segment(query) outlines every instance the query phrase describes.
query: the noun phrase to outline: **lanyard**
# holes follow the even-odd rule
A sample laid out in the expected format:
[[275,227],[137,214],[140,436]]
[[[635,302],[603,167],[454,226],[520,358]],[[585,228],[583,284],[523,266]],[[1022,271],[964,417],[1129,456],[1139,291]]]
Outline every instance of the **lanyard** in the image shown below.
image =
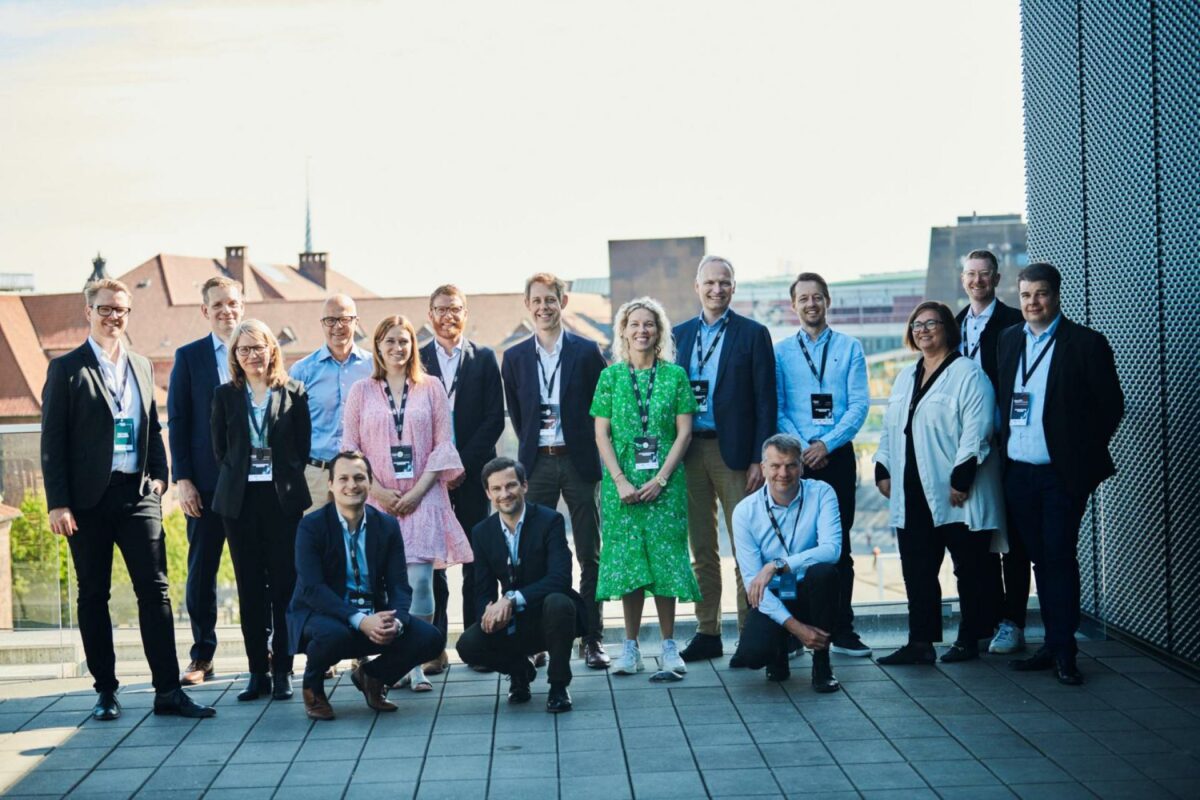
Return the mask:
[[831,339],[827,339],[823,349],[820,370],[819,372],[814,362],[809,353],[806,343],[802,337],[802,333],[798,332],[796,336],[802,352],[814,377],[818,379],[819,388],[823,388],[823,377],[825,372]]
[[1022,343],[1022,349],[1020,359],[1022,378],[1022,388],[1026,387],[1029,380],[1037,370],[1043,360],[1054,344],[1059,329],[1057,327],[1042,350],[1034,361],[1031,367],[1026,370],[1026,355],[1028,349],[1025,342]]
[[[782,533],[781,527],[772,510],[769,492],[769,487],[764,487],[764,505],[773,529],[779,540],[786,556],[790,553],[787,544]],[[792,530],[792,538],[795,539],[795,534],[803,508],[803,494],[804,488],[802,482],[798,490],[799,504],[797,508]]]
[[639,413],[643,435],[647,435],[651,401],[657,369],[657,360],[650,372],[645,403],[643,404],[641,392],[636,378],[634,369],[630,363],[629,367],[629,374]]
[[406,378],[402,393],[400,405],[397,407],[393,394],[389,385],[385,378],[384,383],[384,388],[396,429],[398,440],[402,441],[402,437],[404,425],[404,417],[408,394],[408,383]]
[[117,371],[115,363],[113,369],[113,377],[114,383],[110,384],[103,370],[101,370],[102,378],[113,399],[114,406],[116,410],[116,416],[122,416],[124,407],[124,394],[128,386],[128,375],[130,366],[127,358],[123,375],[123,381],[118,385],[115,384]]
[[267,438],[269,433],[269,429],[266,418],[269,408],[272,391],[268,389],[265,402],[262,413],[263,416],[261,422],[255,412],[257,407],[254,402],[252,391],[248,383],[246,387],[248,406],[248,410],[249,420],[252,427],[254,435],[261,441],[264,448],[268,446]]
[[[462,359],[461,352],[460,350],[459,360],[454,377],[447,391],[447,398],[452,398],[456,390],[461,372],[462,366]],[[444,375],[440,376],[443,387],[446,388],[445,379]]]
[[706,365],[711,358],[722,337],[725,330],[728,327],[730,318],[727,315],[710,344],[706,353],[702,353],[702,328],[697,330],[696,343],[696,355],[698,363],[697,371],[697,375],[702,373]]
[[[561,365],[561,348],[556,358],[554,368],[548,380],[546,379],[544,363],[540,353],[537,358],[540,378],[545,393],[546,401],[549,402],[552,395],[557,374]],[[456,373],[455,384],[457,383],[457,371]]]
[[[961,353],[969,359],[973,360],[978,352],[981,345],[983,330],[980,330],[980,334],[973,348],[969,346],[968,338],[967,334],[969,321],[973,318],[969,311],[964,320],[960,330],[961,336]],[[988,323],[984,321],[983,326],[985,330]]]

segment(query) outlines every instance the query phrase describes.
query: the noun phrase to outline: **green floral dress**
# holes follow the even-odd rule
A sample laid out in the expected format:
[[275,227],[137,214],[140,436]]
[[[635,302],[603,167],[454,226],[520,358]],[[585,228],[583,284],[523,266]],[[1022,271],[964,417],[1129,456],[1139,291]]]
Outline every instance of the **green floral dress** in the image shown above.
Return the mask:
[[[602,546],[596,599],[617,599],[642,586],[651,595],[673,597],[689,602],[700,599],[700,591],[691,567],[688,541],[687,492],[682,460],[669,478],[667,486],[652,503],[622,504],[613,478],[605,468],[601,491],[601,518]],[[611,438],[622,471],[635,487],[640,487],[656,475],[658,470],[636,470],[633,439],[642,435],[640,416],[626,362],[618,362],[601,372],[590,411],[591,416],[611,419]],[[697,407],[685,370],[677,365],[658,361],[651,401],[647,434],[658,437],[659,464],[664,462],[676,438],[676,415],[696,413]],[[635,372],[643,402],[647,393],[651,369]]]

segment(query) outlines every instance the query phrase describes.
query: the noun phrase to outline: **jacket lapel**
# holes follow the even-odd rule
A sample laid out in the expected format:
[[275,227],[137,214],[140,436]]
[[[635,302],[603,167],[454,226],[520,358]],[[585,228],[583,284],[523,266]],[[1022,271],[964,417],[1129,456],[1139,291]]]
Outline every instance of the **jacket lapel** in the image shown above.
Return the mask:
[[[716,385],[721,385],[725,373],[729,362],[735,349],[733,345],[740,330],[740,319],[737,314],[730,309],[728,326],[724,334],[719,358]],[[699,321],[697,327],[697,335],[699,335]],[[710,388],[715,391],[716,386]]]
[[332,585],[343,587],[343,592],[347,589],[346,580],[347,567],[344,537],[342,531],[341,524],[337,518],[336,505],[330,501],[325,507],[328,553],[331,562],[337,568]]
[[287,392],[286,387],[282,387],[270,390],[266,419],[266,428],[269,432],[268,446],[274,438],[275,426],[281,415],[283,406]]
[[699,331],[699,317],[681,325],[680,336],[676,343],[676,363],[690,373],[690,365],[691,355],[694,349],[695,338]]
[[421,354],[427,373],[436,377],[441,377],[441,372],[440,363],[437,354],[437,349],[438,345],[436,338],[423,348]]
[[220,385],[220,372],[218,367],[216,350],[212,345],[211,335],[202,339],[200,362],[205,384],[214,387]]
[[83,361],[91,380],[96,387],[96,393],[106,401],[106,405],[111,414],[115,405],[111,393],[103,379],[97,358],[90,344],[86,340],[80,349]]
[[1050,408],[1051,399],[1056,395],[1061,376],[1066,360],[1063,354],[1069,350],[1069,342],[1073,333],[1072,328],[1074,324],[1063,315],[1059,322],[1054,344],[1054,350],[1048,357],[1050,361],[1047,377],[1046,398],[1043,414]]
[[576,352],[576,348],[573,341],[574,336],[564,330],[561,355],[560,356],[561,363],[559,379],[559,393],[560,415],[566,398],[566,390],[574,364]]

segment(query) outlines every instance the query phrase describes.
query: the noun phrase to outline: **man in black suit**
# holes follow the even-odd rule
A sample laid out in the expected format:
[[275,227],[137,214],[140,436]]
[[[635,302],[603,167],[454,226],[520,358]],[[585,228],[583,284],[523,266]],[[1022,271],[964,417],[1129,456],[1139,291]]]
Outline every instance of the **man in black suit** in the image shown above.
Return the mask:
[[82,346],[51,361],[42,395],[41,459],[51,530],[67,537],[78,580],[78,621],[88,666],[99,696],[91,716],[98,720],[115,720],[120,714],[109,601],[114,544],[122,552],[138,602],[139,627],[155,690],[154,713],[195,717],[213,717],[215,709],[195,704],[180,687],[171,605],[168,590],[161,501],[168,475],[149,359],[129,351],[122,342],[131,309],[131,294],[120,281],[106,279],[89,283],[84,292],[90,336]]
[[[996,288],[1000,280],[998,262],[994,254],[987,250],[975,250],[967,254],[960,277],[970,304],[959,312],[956,319],[961,335],[960,353],[980,364],[998,395],[998,342],[1003,331],[1024,321],[1020,311],[1001,302],[996,296]],[[989,618],[996,633],[989,646],[989,653],[1010,654],[1025,649],[1024,632],[1031,579],[1030,562],[1019,536],[1009,535],[1007,554],[989,553],[987,557],[985,594],[988,599]]]
[[[450,499],[459,522],[468,533],[489,514],[487,495],[477,477],[487,461],[496,457],[496,445],[504,429],[504,400],[499,367],[494,351],[467,340],[464,334],[468,315],[465,295],[453,284],[436,288],[431,296],[428,314],[435,338],[420,350],[422,363],[427,373],[440,379],[447,391],[452,415],[454,441],[464,468],[463,474],[450,485]],[[444,568],[434,572],[435,615],[434,623],[444,635],[448,631],[447,606],[449,591]],[[464,564],[462,578],[463,629],[468,629],[475,621],[472,564]],[[423,666],[426,674],[438,674],[447,666],[444,651],[438,659]]]
[[577,628],[586,623],[584,603],[571,586],[571,568],[562,515],[552,509],[525,501],[528,486],[523,465],[508,458],[495,458],[482,469],[483,483],[498,512],[473,527],[472,546],[475,554],[476,614],[479,622],[471,626],[458,641],[457,649],[464,662],[483,665],[510,676],[509,702],[524,703],[531,699],[530,684],[537,674],[530,655],[549,650],[548,675],[550,686],[546,709],[553,714],[572,710],[572,701],[567,688],[571,680],[570,655]]
[[589,669],[606,669],[611,661],[603,647],[602,605],[595,597],[599,569],[600,539],[597,497],[601,471],[590,407],[599,377],[607,364],[596,342],[563,330],[561,315],[569,300],[562,280],[547,273],[538,273],[526,280],[525,302],[534,322],[535,334],[505,352],[502,373],[509,416],[519,440],[518,458],[529,470],[529,501],[555,509],[561,493],[569,509],[576,557],[580,567],[580,591],[587,609],[587,625],[581,633],[583,656]]
[[377,654],[381,657],[357,663],[350,680],[364,694],[368,706],[377,711],[395,711],[397,707],[386,699],[386,688],[419,664],[435,657],[445,646],[445,638],[435,627],[409,614],[411,596],[402,536],[396,519],[365,504],[373,478],[372,466],[361,452],[342,451],[329,462],[329,488],[334,501],[303,517],[298,528],[296,543],[296,586],[287,614],[289,641],[293,652],[308,656],[303,678],[303,695],[307,716],[315,720],[333,720],[334,713],[324,689],[325,671],[340,660]]
[[210,417],[213,393],[217,386],[229,380],[229,338],[242,318],[244,307],[242,285],[229,277],[217,276],[206,281],[202,287],[201,313],[212,330],[201,338],[177,349],[168,391],[169,441],[172,471],[181,508],[187,517],[188,551],[188,573],[185,599],[193,634],[191,661],[180,678],[185,685],[201,683],[213,675],[213,660],[217,643],[215,627],[217,620],[216,583],[225,537],[221,519],[213,510],[213,495],[218,473],[212,447]]
[[1075,635],[1080,619],[1080,576],[1076,552],[1079,526],[1089,495],[1116,470],[1107,447],[1124,414],[1124,401],[1110,345],[1103,334],[1067,319],[1060,313],[1060,273],[1048,263],[1034,263],[1022,270],[1017,279],[1025,326],[1008,328],[1001,336],[999,348],[998,403],[1001,419],[1001,439],[1007,458],[1004,484],[1010,534],[1020,536],[1032,561],[1046,634],[1045,645],[1032,657],[1011,663],[1019,671],[1054,669],[1060,683],[1079,686],[1084,680],[1077,666]]
[[[759,458],[763,442],[776,431],[777,407],[775,360],[770,334],[764,326],[734,312],[730,306],[737,285],[731,262],[718,256],[706,255],[699,263],[694,284],[703,312],[698,316],[674,327],[677,363],[686,369],[699,406],[685,463],[688,491],[688,519],[694,571],[703,599],[696,604],[697,633],[680,655],[686,662],[722,656],[721,625],[721,567],[716,516],[718,499],[723,510],[732,546],[733,510],[744,497],[764,485]],[[735,565],[739,631],[743,627],[748,609],[742,576]]]

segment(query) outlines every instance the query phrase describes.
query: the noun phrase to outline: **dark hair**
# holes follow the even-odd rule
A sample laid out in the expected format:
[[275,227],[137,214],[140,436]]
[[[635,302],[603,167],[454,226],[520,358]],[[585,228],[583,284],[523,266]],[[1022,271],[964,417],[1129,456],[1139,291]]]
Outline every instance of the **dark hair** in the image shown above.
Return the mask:
[[990,264],[990,268],[995,272],[999,273],[998,261],[996,257],[991,251],[984,249],[976,249],[969,252],[964,260],[964,267],[966,261],[975,260],[985,260]]
[[1048,283],[1056,295],[1060,294],[1061,274],[1054,266],[1046,262],[1035,262],[1021,270],[1017,278],[1019,287],[1020,282],[1035,282],[1044,281]]
[[903,337],[904,345],[912,350],[918,350],[912,332],[912,325],[918,315],[925,311],[932,310],[937,313],[944,329],[947,347],[951,350],[957,349],[961,341],[961,332],[949,307],[938,301],[924,301],[917,306],[909,316]]
[[801,282],[816,282],[820,287],[823,295],[828,303],[831,298],[829,289],[827,283],[823,277],[816,273],[809,272],[805,272],[799,274],[792,283],[789,290],[790,297],[793,303],[795,302],[795,292],[797,284]]
[[510,458],[501,456],[492,459],[483,466],[481,473],[481,481],[486,491],[488,479],[491,475],[509,469],[514,469],[518,480],[522,485],[527,482],[526,470],[520,462]]
[[345,450],[336,454],[332,460],[328,462],[327,468],[330,481],[334,480],[334,472],[336,464],[342,460],[361,460],[365,465],[369,480],[374,481],[371,463],[363,452],[355,450]]

